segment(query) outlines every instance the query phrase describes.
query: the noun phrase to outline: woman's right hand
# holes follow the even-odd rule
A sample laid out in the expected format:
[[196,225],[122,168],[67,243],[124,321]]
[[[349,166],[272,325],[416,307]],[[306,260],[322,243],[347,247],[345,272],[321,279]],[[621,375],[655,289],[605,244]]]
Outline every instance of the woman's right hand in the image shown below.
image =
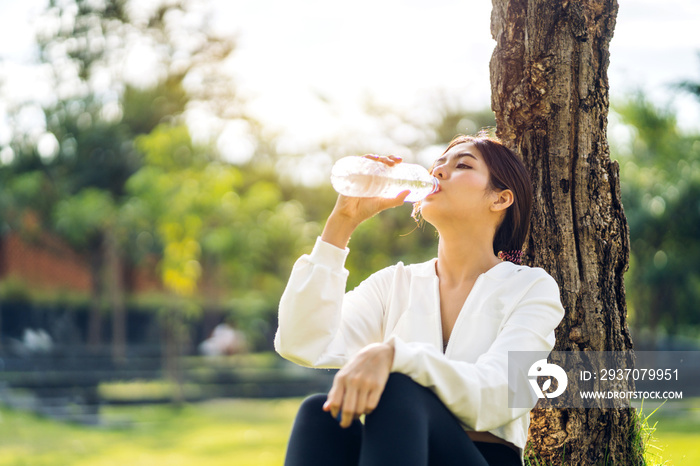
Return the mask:
[[[334,208],[328,219],[322,235],[322,240],[341,248],[345,248],[352,233],[359,224],[384,210],[401,205],[410,192],[407,190],[400,193],[397,197],[388,199],[379,197],[362,198],[339,195]],[[364,157],[392,166],[401,162],[401,158],[394,156],[385,156],[368,155]]]

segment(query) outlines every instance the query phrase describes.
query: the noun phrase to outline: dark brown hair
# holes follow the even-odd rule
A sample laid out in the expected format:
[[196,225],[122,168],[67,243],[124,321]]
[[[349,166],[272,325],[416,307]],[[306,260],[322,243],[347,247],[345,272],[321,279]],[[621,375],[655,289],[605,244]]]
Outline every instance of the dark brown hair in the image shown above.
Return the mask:
[[[475,136],[459,135],[454,137],[443,154],[458,144],[471,143],[477,148],[482,155],[489,172],[489,179],[490,189],[497,191],[509,189],[513,192],[514,202],[507,210],[502,222],[498,226],[493,241],[494,254],[504,251],[520,250],[525,242],[529,226],[533,199],[532,187],[529,173],[522,160],[511,150],[505,146],[497,139],[479,134]],[[416,204],[414,214],[419,213],[420,205]]]

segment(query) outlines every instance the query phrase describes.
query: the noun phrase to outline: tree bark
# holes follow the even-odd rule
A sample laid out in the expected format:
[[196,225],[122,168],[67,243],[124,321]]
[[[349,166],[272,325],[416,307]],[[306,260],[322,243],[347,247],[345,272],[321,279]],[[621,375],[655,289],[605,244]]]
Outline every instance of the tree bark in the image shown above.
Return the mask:
[[[493,0],[491,31],[497,43],[491,61],[492,107],[496,115],[498,137],[523,157],[533,178],[534,198],[532,222],[523,257],[524,263],[546,269],[559,283],[566,314],[556,333],[556,351],[623,351],[632,349],[632,340],[628,330],[623,275],[628,266],[629,254],[628,228],[621,202],[618,164],[610,160],[607,139],[609,43],[613,34],[618,6],[616,0]],[[630,434],[633,429],[634,409],[533,409],[530,430],[531,450],[543,464],[595,465],[600,464],[637,464]]]

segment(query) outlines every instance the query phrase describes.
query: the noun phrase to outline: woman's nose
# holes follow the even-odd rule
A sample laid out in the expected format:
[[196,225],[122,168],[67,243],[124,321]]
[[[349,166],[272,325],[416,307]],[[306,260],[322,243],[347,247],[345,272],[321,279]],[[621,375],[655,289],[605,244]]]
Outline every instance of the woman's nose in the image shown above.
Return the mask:
[[445,166],[444,164],[440,165],[439,165],[434,168],[432,174],[436,177],[440,179],[445,179],[446,175]]

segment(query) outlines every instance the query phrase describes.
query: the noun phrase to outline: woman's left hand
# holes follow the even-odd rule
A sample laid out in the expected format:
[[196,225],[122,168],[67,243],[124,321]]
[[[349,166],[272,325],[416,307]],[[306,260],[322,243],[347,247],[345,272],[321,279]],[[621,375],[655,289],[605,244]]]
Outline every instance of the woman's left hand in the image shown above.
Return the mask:
[[335,418],[341,413],[340,426],[344,428],[349,427],[353,421],[363,414],[369,414],[376,408],[389,376],[393,362],[394,352],[394,347],[386,343],[378,344],[369,345],[363,349],[354,357],[337,373],[323,409],[328,412]]

